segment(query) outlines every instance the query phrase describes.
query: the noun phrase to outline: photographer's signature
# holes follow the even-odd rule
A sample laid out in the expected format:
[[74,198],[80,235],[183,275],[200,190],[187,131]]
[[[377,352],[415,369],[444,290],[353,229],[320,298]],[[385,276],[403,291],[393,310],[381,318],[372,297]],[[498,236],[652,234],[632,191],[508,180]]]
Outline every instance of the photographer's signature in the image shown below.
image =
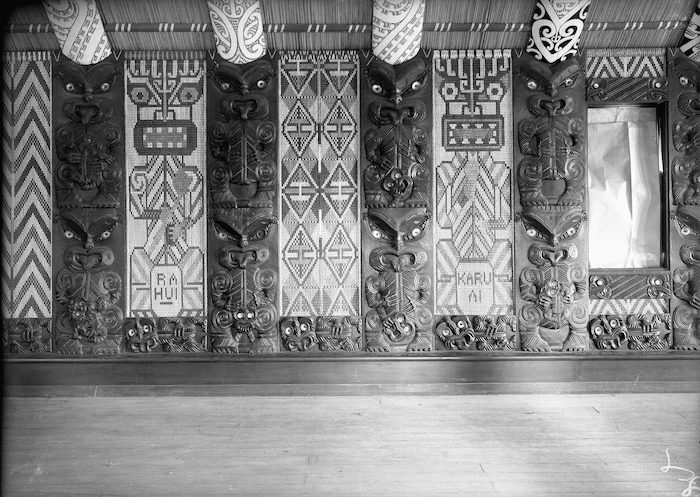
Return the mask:
[[700,476],[695,476],[694,472],[684,468],[670,465],[670,459],[669,450],[667,447],[666,451],[667,459],[667,465],[661,468],[661,472],[668,473],[672,469],[679,470],[690,474],[691,476],[688,478],[679,478],[679,482],[680,481],[688,482],[688,487],[681,493],[682,497],[693,497],[693,491],[700,491],[700,486],[697,486],[696,481],[700,480]]

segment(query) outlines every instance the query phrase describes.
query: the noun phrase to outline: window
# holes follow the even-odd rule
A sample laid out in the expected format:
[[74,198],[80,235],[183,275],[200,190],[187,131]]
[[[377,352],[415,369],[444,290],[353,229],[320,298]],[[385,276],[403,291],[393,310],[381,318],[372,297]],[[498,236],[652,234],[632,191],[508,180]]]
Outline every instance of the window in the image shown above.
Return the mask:
[[661,160],[659,130],[656,107],[624,106],[608,106],[588,108],[588,165],[590,246],[589,251],[589,263],[591,268],[603,268],[607,269],[660,267],[664,265],[663,234],[662,223],[665,217],[663,213],[664,199],[663,161]]

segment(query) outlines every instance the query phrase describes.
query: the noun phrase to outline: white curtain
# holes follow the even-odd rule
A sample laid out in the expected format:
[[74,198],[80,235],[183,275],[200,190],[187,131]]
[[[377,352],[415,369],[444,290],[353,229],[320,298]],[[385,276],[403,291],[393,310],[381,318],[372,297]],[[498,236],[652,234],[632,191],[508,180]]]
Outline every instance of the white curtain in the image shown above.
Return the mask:
[[656,112],[654,107],[621,107],[588,108],[588,163],[590,243],[589,262],[591,268],[629,268],[658,267],[661,263],[660,245],[661,229],[660,217],[661,209],[661,176],[657,135]]

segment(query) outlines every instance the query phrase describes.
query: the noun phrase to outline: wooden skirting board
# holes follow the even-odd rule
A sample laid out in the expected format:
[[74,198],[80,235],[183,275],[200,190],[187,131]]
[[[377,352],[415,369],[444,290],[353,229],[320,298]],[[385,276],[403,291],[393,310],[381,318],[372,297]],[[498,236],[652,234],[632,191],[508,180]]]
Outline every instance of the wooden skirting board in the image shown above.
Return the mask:
[[378,356],[374,355],[334,355],[295,357],[263,356],[248,357],[226,356],[188,358],[165,356],[150,357],[146,360],[136,357],[73,359],[54,358],[4,359],[3,396],[144,396],[309,395],[442,394],[495,393],[567,393],[700,392],[700,357],[697,352],[661,351],[643,355],[579,353],[558,356],[518,353],[479,355],[463,354]]

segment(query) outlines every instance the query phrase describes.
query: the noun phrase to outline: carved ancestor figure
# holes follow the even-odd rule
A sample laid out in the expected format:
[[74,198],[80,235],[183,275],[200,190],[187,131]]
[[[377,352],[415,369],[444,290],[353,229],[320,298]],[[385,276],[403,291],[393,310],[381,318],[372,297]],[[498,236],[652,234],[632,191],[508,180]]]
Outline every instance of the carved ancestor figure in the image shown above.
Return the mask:
[[121,148],[123,133],[114,116],[114,102],[124,102],[119,66],[113,58],[91,66],[83,66],[62,58],[56,67],[58,85],[54,85],[54,106],[61,109],[56,115],[55,146],[58,163],[55,169],[55,221],[63,234],[54,238],[56,250],[61,255],[66,266],[55,273],[56,309],[56,352],[63,354],[115,354],[121,352],[123,314],[121,306],[122,293],[120,262],[115,268],[115,251],[109,244],[119,244],[124,232],[117,229],[122,220],[122,176],[123,164]]
[[113,150],[122,139],[120,128],[109,121],[114,112],[112,101],[104,96],[110,92],[120,71],[116,64],[108,61],[92,66],[82,66],[65,58],[59,65],[57,73],[65,92],[70,96],[63,101],[63,113],[69,122],[58,128],[55,135],[56,154],[60,161],[56,169],[57,203],[58,208],[87,206],[102,207],[115,207],[119,205],[119,196],[121,189],[122,166],[116,163]]
[[277,352],[278,344],[276,226],[277,218],[274,214],[277,176],[276,161],[276,108],[275,104],[276,86],[271,61],[264,59],[240,66],[217,59],[211,72],[208,114],[210,118],[209,148],[212,160],[209,170],[210,211],[210,267],[219,268],[210,273],[212,351],[224,353],[262,353]]
[[672,183],[673,201],[677,209],[671,213],[683,243],[679,250],[680,262],[686,266],[677,267],[673,276],[675,296],[683,302],[676,307],[673,316],[673,347],[677,349],[688,349],[695,350],[700,348],[699,329],[698,324],[700,308],[700,94],[700,64],[679,52],[671,62],[672,74],[672,87],[678,88],[677,109],[680,116],[671,126],[674,149],[678,154],[672,161]]
[[210,126],[209,139],[211,154],[216,160],[211,165],[209,175],[210,190],[213,208],[266,207],[272,208],[276,176],[273,153],[276,139],[276,126],[269,119],[270,107],[265,91],[274,75],[270,62],[262,60],[243,66],[231,64],[222,64],[213,71],[213,79],[218,89],[225,95],[220,101],[219,113],[224,120],[217,120]]
[[583,118],[575,116],[576,105],[583,105],[583,80],[580,64],[576,57],[551,65],[533,59],[522,62],[519,67],[519,75],[522,81],[521,98],[527,98],[527,110],[531,116],[520,121],[517,128],[519,149],[523,157],[519,163],[517,176],[522,210],[515,218],[522,222],[526,236],[533,242],[528,251],[528,260],[532,265],[523,269],[520,276],[520,295],[525,302],[520,311],[521,348],[528,351],[583,350],[588,349],[587,322],[587,278],[585,268],[574,262],[578,257],[578,249],[575,242],[586,216],[583,210],[586,178],[584,127]]
[[395,67],[375,58],[367,66],[363,100],[369,122],[369,129],[364,136],[366,159],[363,176],[365,212],[363,216],[369,243],[364,245],[369,254],[364,287],[365,300],[370,310],[365,313],[365,351],[386,352],[394,350],[423,351],[432,350],[432,292],[431,271],[432,245],[421,240],[429,238],[432,230],[431,195],[432,178],[428,147],[429,118],[423,89],[429,82],[429,66],[418,56]]

